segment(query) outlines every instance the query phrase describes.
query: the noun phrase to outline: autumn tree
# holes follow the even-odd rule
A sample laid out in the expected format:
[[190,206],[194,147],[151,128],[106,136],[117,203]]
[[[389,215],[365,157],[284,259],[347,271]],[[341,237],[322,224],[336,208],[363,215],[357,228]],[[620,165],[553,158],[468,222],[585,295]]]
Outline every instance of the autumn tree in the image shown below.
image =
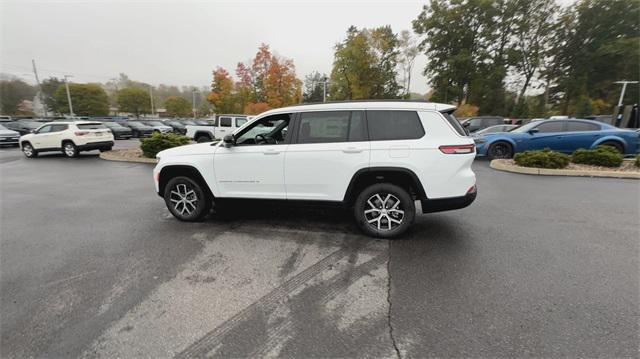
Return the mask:
[[192,115],[192,104],[188,100],[183,97],[177,96],[169,96],[164,101],[164,106],[168,115],[172,117],[184,117]]
[[151,112],[150,101],[150,97],[148,92],[141,88],[135,87],[131,88],[125,88],[118,91],[117,96],[117,100],[119,108],[119,111],[130,113],[138,117],[142,114],[146,114]]
[[331,75],[330,95],[333,100],[358,99],[398,98],[400,89],[396,79],[396,70],[398,58],[397,37],[388,26],[359,30],[352,25],[347,31],[347,38],[335,46],[334,60]]
[[[108,95],[99,84],[82,84],[72,83],[68,85],[74,114],[81,116],[105,116],[109,114],[109,102]],[[60,85],[53,95],[55,102],[55,106],[54,111],[63,114],[70,112],[65,85]]]
[[211,92],[209,95],[208,99],[214,106],[217,113],[233,113],[238,112],[237,99],[234,93],[234,85],[233,80],[229,74],[225,69],[218,67],[213,73],[213,79],[211,87]]

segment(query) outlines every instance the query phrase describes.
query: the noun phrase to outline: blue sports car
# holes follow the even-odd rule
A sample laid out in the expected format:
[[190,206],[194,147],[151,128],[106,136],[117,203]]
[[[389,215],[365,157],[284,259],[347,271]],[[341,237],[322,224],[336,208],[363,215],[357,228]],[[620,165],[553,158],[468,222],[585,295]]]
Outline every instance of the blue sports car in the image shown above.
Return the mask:
[[640,133],[632,130],[621,129],[610,125],[590,120],[570,119],[548,120],[531,122],[508,132],[494,133],[473,136],[476,143],[476,148],[478,156],[487,156],[491,158],[511,158],[515,153],[530,150],[540,150],[546,148],[559,152],[571,153],[580,148],[590,149],[600,145],[609,145],[616,148],[625,155],[634,155],[640,151]]

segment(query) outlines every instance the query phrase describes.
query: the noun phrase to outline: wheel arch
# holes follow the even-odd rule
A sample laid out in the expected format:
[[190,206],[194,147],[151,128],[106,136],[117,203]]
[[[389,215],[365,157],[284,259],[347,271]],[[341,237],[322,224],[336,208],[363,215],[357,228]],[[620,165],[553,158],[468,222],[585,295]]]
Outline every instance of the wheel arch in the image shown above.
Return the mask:
[[204,188],[203,189],[212,200],[214,196],[206,181],[198,169],[193,166],[187,165],[169,165],[164,167],[160,170],[159,179],[159,190],[158,194],[161,196],[164,196],[164,192],[166,185],[170,179],[179,176],[183,176],[191,178]]
[[606,142],[615,142],[621,145],[623,150],[623,153],[626,153],[628,147],[626,142],[623,138],[616,136],[606,136],[599,139],[592,144],[591,149],[593,149],[602,144]]
[[352,177],[345,193],[343,201],[348,204],[352,204],[363,189],[375,183],[391,183],[400,186],[419,199],[426,199],[427,197],[423,186],[415,172],[409,169],[401,167],[369,167],[358,170]]
[[194,140],[201,136],[205,136],[211,139],[214,139],[213,133],[212,133],[208,131],[199,130],[197,131],[196,131],[193,137]]

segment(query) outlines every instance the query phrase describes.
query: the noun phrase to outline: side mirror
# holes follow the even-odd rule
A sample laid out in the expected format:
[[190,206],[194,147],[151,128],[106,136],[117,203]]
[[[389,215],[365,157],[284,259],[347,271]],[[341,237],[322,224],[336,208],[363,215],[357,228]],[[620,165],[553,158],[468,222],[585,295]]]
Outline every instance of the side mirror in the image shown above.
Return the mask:
[[230,134],[225,136],[224,135],[223,142],[225,148],[229,148],[235,145],[235,139],[233,135]]
[[466,122],[462,124],[464,127],[469,127],[470,125],[470,123],[468,122]]
[[528,131],[530,135],[531,134],[532,135],[539,132],[539,129],[535,128],[532,129]]

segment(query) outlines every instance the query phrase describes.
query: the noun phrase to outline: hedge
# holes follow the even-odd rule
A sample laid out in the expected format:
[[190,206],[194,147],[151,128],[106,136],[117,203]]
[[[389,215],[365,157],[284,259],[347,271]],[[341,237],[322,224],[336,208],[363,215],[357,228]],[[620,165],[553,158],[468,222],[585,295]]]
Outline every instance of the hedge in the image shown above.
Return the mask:
[[525,167],[560,169],[564,168],[570,163],[570,156],[558,152],[554,152],[547,148],[547,149],[535,151],[526,151],[518,153],[514,156],[514,160],[517,165]]
[[582,149],[577,150],[572,154],[571,161],[574,163],[607,167],[620,167],[623,161],[623,155],[618,152],[614,147],[610,146],[601,145],[592,150]]
[[140,147],[143,152],[143,156],[150,158],[155,158],[157,153],[163,150],[188,144],[190,143],[190,139],[185,136],[172,133],[163,134],[159,133],[155,133],[150,137],[142,139]]

